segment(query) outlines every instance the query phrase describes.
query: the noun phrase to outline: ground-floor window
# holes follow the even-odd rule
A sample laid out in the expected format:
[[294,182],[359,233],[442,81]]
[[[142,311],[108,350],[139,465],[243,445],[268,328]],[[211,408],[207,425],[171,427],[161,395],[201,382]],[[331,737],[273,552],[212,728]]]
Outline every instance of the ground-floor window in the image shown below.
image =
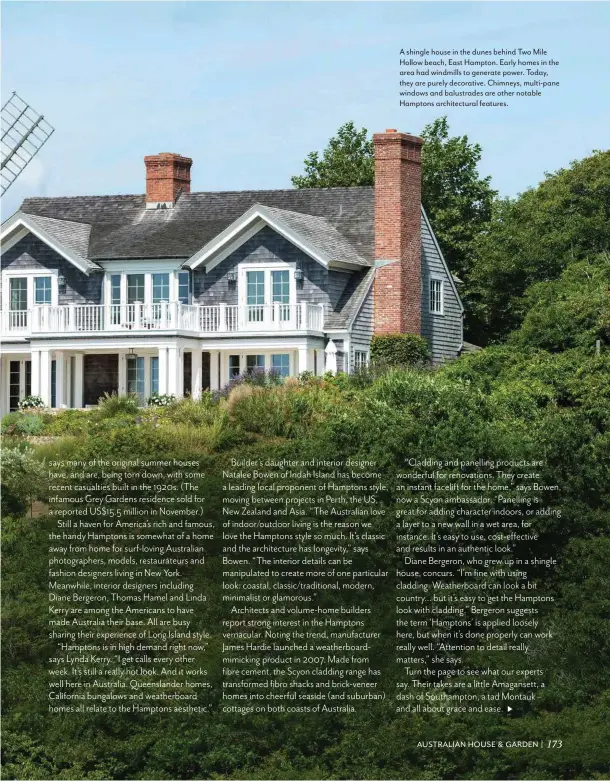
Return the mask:
[[275,354],[271,356],[272,360],[271,367],[274,372],[281,377],[285,377],[289,376],[290,366],[290,358],[289,354]]
[[255,369],[265,369],[265,355],[246,355],[246,369],[248,374],[252,373]]
[[18,405],[20,400],[20,361],[10,361],[9,370],[9,403],[10,411],[14,411],[18,409]]
[[57,408],[57,361],[52,359],[51,364],[51,408]]
[[127,393],[136,395],[142,401],[144,401],[145,391],[145,375],[144,358],[137,356],[127,356]]
[[31,360],[25,360],[25,395],[26,397],[31,395],[32,366]]
[[240,374],[240,355],[229,355],[229,379],[232,379]]
[[151,357],[150,361],[151,379],[151,395],[158,394],[159,390],[159,357]]
[[354,350],[354,370],[358,371],[366,367],[368,363],[368,355],[367,351],[359,350]]

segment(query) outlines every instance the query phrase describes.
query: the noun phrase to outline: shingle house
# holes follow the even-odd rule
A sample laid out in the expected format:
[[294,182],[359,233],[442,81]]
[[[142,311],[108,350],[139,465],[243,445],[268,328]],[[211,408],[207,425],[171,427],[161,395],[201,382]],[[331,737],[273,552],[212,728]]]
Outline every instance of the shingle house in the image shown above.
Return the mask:
[[415,332],[427,337],[434,362],[455,358],[462,348],[462,304],[421,203],[421,138],[390,130],[375,135],[375,187],[227,192],[190,192],[191,159],[166,153],[146,157],[146,195],[30,198],[2,226],[1,412],[12,410],[25,395],[40,395],[48,406],[77,408],[96,403],[103,392],[136,393],[143,399],[154,392],[198,397],[202,389],[223,387],[233,375],[261,367],[289,376],[302,372],[353,371],[367,362],[373,333]]

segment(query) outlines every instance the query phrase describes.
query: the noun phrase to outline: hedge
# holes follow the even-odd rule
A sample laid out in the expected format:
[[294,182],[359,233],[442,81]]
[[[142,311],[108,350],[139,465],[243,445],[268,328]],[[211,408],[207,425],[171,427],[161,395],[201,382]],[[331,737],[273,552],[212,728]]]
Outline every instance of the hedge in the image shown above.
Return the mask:
[[429,356],[428,344],[424,337],[417,334],[398,334],[393,334],[373,336],[371,346],[371,363],[376,364],[382,364],[388,366],[407,366],[420,365],[428,360]]

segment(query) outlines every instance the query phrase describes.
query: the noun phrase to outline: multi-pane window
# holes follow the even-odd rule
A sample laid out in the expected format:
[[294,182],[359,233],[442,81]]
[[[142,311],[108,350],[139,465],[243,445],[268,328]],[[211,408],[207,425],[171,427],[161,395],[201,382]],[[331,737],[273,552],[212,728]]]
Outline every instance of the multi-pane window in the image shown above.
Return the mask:
[[150,358],[151,382],[151,395],[159,392],[159,360],[156,356]]
[[144,358],[137,356],[127,356],[127,393],[136,395],[142,402],[144,399],[145,392],[144,381]]
[[366,351],[358,350],[354,350],[354,370],[357,371],[361,370],[367,366],[368,360],[368,356]]
[[145,298],[145,274],[127,274],[127,303],[132,304],[138,302],[144,302]]
[[264,271],[248,271],[246,275],[247,285],[247,295],[248,317],[248,321],[262,321],[264,317],[265,291],[265,276]]
[[153,297],[152,299],[153,303],[169,302],[170,298],[170,282],[168,273],[156,273],[152,275],[152,293]]
[[34,284],[34,303],[37,305],[51,304],[51,276],[42,276],[40,277],[35,277]]
[[57,361],[52,359],[51,364],[51,408],[57,408]]
[[246,368],[248,374],[252,373],[256,370],[264,370],[265,366],[265,355],[247,355],[246,360]]
[[288,270],[275,270],[271,272],[272,294],[272,303],[280,303],[279,312],[280,320],[288,320],[290,315],[289,305],[290,301],[290,283]]
[[112,307],[111,314],[111,322],[115,325],[120,323],[121,285],[121,275],[111,275],[110,280],[110,302]]
[[31,360],[25,360],[25,395],[26,397],[31,395],[31,385],[32,375],[31,370],[32,364]]
[[10,301],[9,305],[11,310],[16,311],[27,310],[27,278],[23,277],[24,278],[10,278]]
[[290,364],[290,358],[289,354],[276,354],[272,356],[272,371],[279,376],[284,377],[289,376]]
[[20,399],[20,361],[10,361],[9,368],[9,406],[11,412],[17,410]]
[[186,271],[182,271],[178,273],[178,299],[181,304],[190,304],[191,300],[191,279],[190,272]]
[[232,379],[240,374],[240,355],[229,355],[229,379]]
[[431,313],[439,314],[443,314],[443,281],[439,279],[431,279],[429,286],[429,308]]

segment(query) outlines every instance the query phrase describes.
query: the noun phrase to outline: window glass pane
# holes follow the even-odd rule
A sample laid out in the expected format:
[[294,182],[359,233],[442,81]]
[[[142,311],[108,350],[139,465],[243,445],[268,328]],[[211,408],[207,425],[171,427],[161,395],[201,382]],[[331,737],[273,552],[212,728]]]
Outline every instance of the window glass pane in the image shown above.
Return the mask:
[[178,299],[180,303],[186,304],[190,304],[190,272],[187,271],[178,273]]
[[127,356],[127,393],[137,395],[143,402],[144,398],[144,358],[136,356]]
[[265,304],[264,287],[264,271],[247,271],[247,302],[248,306],[261,305]]
[[246,357],[247,363],[247,372],[250,373],[256,369],[260,370],[264,370],[265,364],[265,355],[249,355]]
[[121,275],[113,275],[110,277],[111,293],[111,305],[119,305],[121,302]]
[[158,357],[152,357],[150,366],[151,368],[151,394],[159,393],[159,361]]
[[230,379],[240,374],[240,355],[229,355],[229,377]]
[[152,287],[153,303],[169,302],[169,273],[157,273],[152,275]]
[[25,396],[31,396],[31,369],[32,363],[30,359],[25,362]]
[[10,411],[14,411],[18,408],[18,404],[20,400],[20,361],[10,361],[9,368],[9,405]]
[[289,354],[277,354],[272,356],[272,370],[281,377],[285,377],[289,375]]
[[57,396],[56,392],[57,374],[56,368],[57,368],[56,360],[52,360],[51,363],[51,407],[54,408],[57,406]]
[[27,278],[10,278],[10,310],[27,310]]
[[144,274],[131,274],[127,276],[127,303],[129,304],[137,302],[144,302],[144,281],[145,277]]
[[442,280],[432,279],[430,282],[430,311],[434,313],[442,313]]
[[35,298],[34,300],[36,305],[51,304],[51,277],[36,277],[34,281],[35,283]]
[[283,270],[279,271],[272,271],[272,301],[287,304],[290,302],[290,295],[289,274],[288,270]]

